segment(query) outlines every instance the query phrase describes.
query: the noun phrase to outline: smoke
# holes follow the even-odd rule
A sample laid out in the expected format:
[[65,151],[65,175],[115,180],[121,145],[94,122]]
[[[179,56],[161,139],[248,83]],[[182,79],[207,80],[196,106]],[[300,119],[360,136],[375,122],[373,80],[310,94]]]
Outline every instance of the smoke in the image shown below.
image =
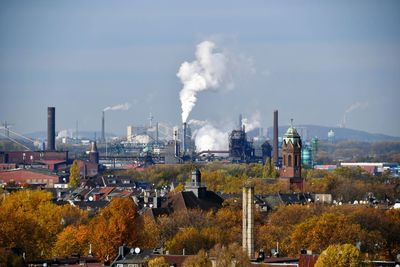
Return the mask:
[[124,103],[122,104],[118,104],[113,106],[109,106],[103,109],[103,111],[107,111],[109,110],[113,111],[120,110],[129,110],[131,106],[131,104],[129,103]]
[[[213,150],[228,150],[229,146],[229,134],[231,130],[235,127],[235,123],[233,121],[227,122],[212,123],[208,121],[196,120],[190,120],[189,123],[191,126],[198,127],[193,133],[193,138],[195,141],[196,149],[199,153],[200,151]],[[247,132],[255,129],[256,128],[261,127],[261,116],[258,112],[247,118],[243,118],[242,122],[245,126]]]
[[346,109],[342,119],[342,121],[340,125],[341,128],[345,128],[346,126],[346,124],[347,114],[357,109],[364,109],[368,107],[369,103],[367,101],[365,102],[357,102],[353,103],[350,107]]
[[181,80],[183,87],[180,93],[180,97],[182,112],[182,122],[186,122],[190,113],[197,101],[197,93],[203,91],[213,89],[218,89],[223,83],[226,77],[227,62],[227,58],[224,54],[212,52],[216,46],[212,41],[204,41],[197,45],[196,54],[195,52],[196,59],[191,62],[186,62],[182,63],[176,76]]
[[212,124],[207,122],[204,126],[194,131],[193,136],[196,146],[196,150],[200,152],[200,151],[211,150],[228,150],[228,132],[217,128]]
[[256,112],[258,113],[254,113],[250,118],[243,118],[242,121],[243,125],[244,124],[246,132],[247,131],[251,131],[257,128],[260,128],[261,126],[261,116],[259,112]]
[[75,130],[69,129],[64,129],[59,131],[56,137],[56,139],[67,138],[72,138],[72,137],[75,132]]
[[349,113],[357,109],[364,109],[368,107],[369,103],[367,102],[356,102],[352,104],[345,112],[345,113]]

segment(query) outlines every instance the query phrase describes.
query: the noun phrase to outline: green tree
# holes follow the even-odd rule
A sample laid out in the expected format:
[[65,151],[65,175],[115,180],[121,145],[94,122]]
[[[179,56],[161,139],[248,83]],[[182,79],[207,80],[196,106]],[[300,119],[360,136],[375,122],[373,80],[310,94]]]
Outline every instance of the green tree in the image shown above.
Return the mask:
[[70,187],[74,188],[79,186],[80,182],[80,170],[78,164],[78,163],[75,159],[74,161],[70,168],[69,184],[69,188]]
[[263,170],[263,178],[266,178],[271,177],[272,170],[271,167],[271,161],[270,157],[268,157],[264,165]]
[[332,245],[322,252],[319,257],[314,267],[328,267],[332,266],[343,267],[357,267],[361,266],[361,261],[360,252],[354,245],[348,244],[344,244],[340,245]]

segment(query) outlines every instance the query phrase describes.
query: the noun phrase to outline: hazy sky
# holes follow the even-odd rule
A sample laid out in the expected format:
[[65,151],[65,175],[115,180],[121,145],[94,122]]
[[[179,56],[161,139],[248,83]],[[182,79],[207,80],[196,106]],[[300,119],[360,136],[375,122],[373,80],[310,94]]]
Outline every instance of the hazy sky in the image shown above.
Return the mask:
[[215,41],[220,51],[232,57],[237,64],[231,68],[231,77],[234,88],[202,93],[189,118],[224,123],[229,120],[236,121],[239,113],[249,117],[257,112],[261,115],[263,127],[272,125],[272,111],[279,108],[281,124],[287,124],[292,117],[297,124],[317,124],[336,127],[353,104],[359,107],[347,113],[347,127],[373,132],[400,136],[399,104],[400,94],[400,1],[394,1],[158,1],[0,1],[0,120],[12,123],[16,131],[27,132],[46,129],[47,106],[56,106],[56,130],[74,128],[78,119],[80,130],[100,130],[101,112],[105,107],[128,102],[133,106],[128,111],[107,111],[107,132],[125,133],[127,124],[147,124],[150,111],[156,120],[178,125],[181,119],[179,95],[182,85],[176,75],[182,62],[194,60],[196,45],[205,40]]

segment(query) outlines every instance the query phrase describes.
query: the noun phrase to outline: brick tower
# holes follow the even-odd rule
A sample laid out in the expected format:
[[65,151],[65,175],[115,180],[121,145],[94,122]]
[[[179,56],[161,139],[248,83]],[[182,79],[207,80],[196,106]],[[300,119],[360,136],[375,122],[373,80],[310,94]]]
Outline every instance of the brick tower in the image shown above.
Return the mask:
[[298,189],[303,190],[303,180],[301,176],[301,151],[302,145],[301,138],[297,131],[292,125],[293,121],[291,119],[291,125],[288,129],[284,136],[282,146],[282,167],[280,175],[281,178],[289,180],[291,189],[297,188]]

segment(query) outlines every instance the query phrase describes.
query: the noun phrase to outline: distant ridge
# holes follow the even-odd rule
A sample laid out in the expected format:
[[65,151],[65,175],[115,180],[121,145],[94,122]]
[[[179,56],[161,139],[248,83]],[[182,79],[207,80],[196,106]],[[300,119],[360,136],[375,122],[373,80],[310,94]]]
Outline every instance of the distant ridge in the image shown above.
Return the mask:
[[[295,125],[300,135],[306,135],[307,140],[311,138],[316,136],[321,140],[328,140],[328,132],[332,129],[335,134],[335,141],[343,140],[362,141],[366,142],[383,141],[400,141],[400,137],[398,137],[382,134],[375,134],[364,131],[347,128],[331,127],[322,126],[316,125]],[[279,126],[279,136],[283,136],[289,126],[289,125]],[[258,130],[256,129],[249,133],[250,138],[258,135]],[[272,127],[268,127],[268,134],[271,139],[272,137]]]

